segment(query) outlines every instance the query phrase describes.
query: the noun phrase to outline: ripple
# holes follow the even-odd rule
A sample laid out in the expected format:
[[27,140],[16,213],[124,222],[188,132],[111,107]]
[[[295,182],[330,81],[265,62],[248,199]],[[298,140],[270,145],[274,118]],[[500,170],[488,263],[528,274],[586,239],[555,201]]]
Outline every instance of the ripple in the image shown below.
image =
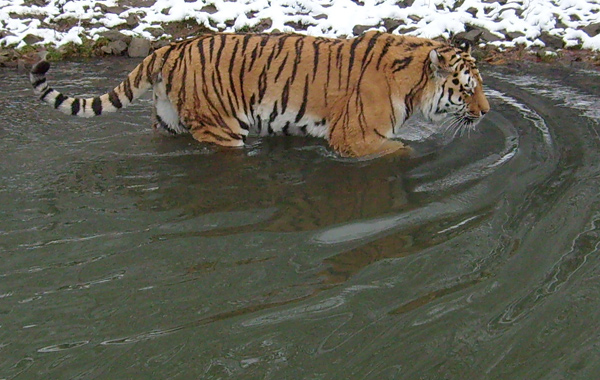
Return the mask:
[[89,340],[85,340],[83,341],[79,341],[75,342],[65,343],[54,345],[49,346],[38,349],[37,352],[43,353],[56,352],[68,350],[80,347],[86,345],[90,342]]

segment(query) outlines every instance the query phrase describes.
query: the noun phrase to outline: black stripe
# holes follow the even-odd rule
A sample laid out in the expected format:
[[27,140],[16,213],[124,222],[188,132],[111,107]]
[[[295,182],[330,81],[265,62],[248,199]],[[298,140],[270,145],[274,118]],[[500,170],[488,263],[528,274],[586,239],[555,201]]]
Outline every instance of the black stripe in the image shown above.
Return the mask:
[[295,80],[297,69],[301,61],[302,57],[302,50],[304,45],[304,41],[302,38],[298,38],[295,44],[295,54],[292,72],[292,77],[291,75],[292,80]]
[[248,72],[250,72],[251,71],[257,57],[257,53],[259,45],[257,44],[256,44],[251,54],[251,58],[249,68],[248,67]]
[[131,89],[131,85],[129,77],[127,77],[123,83],[124,91],[125,95],[129,101],[130,103],[133,99],[133,94]]
[[71,113],[72,115],[76,115],[79,113],[80,107],[80,99],[75,98],[71,106]]
[[269,131],[271,134],[272,130],[270,124],[275,121],[276,117],[278,116],[277,101],[275,101],[273,109],[269,117]]
[[366,64],[367,59],[369,54],[374,47],[378,38],[381,36],[381,33],[376,33],[369,41],[363,59],[363,63],[362,61],[363,69]]
[[351,75],[351,71],[352,71],[355,58],[356,49],[359,44],[363,39],[362,35],[361,37],[359,37],[355,38],[350,47],[350,54],[348,66],[347,78],[347,82],[346,86],[348,89]]
[[277,82],[281,74],[286,63],[287,59],[289,55],[289,53],[287,53],[283,61],[278,69],[278,70],[275,77],[275,82]]
[[31,71],[32,74],[37,75],[44,74],[48,71],[50,67],[50,63],[47,61],[41,61],[36,64],[33,67]]
[[389,37],[391,38],[386,39],[386,41],[381,53],[378,59],[377,66],[376,64],[376,69],[379,70],[380,64],[383,58],[387,53],[392,42],[393,38]]
[[95,115],[100,115],[102,112],[102,102],[100,98],[101,97],[94,97],[92,103],[92,110],[93,110]]
[[259,96],[258,103],[261,103],[266,92],[267,86],[267,66],[263,67],[263,70],[259,76],[258,86]]
[[214,48],[215,40],[214,36],[209,39],[209,59],[211,62],[213,58],[213,54]]
[[[231,56],[229,63],[228,69],[230,89],[234,98],[236,102],[236,106],[239,108],[238,96],[236,92],[235,84],[233,75],[233,71],[237,57],[237,54],[239,46],[239,40],[236,40]],[[235,115],[235,109],[232,105],[232,110]]]
[[304,115],[304,114],[306,110],[308,99],[308,86],[309,88],[308,79],[308,73],[306,76],[302,103],[300,107],[300,109],[295,119],[296,123],[300,121]]
[[319,62],[319,58],[320,42],[316,41],[313,42],[314,52],[313,71],[313,82],[316,78],[316,75],[318,67]]
[[153,81],[152,74],[154,71],[154,67],[156,60],[157,56],[156,53],[153,53],[151,57],[150,61],[146,67],[147,67],[147,79],[149,83],[154,84]]
[[248,44],[249,41],[252,36],[251,34],[246,34],[245,36],[244,34],[243,41],[241,55],[245,55],[245,54]]
[[387,139],[387,137],[382,134],[376,129],[374,129],[375,134],[382,138]]
[[109,97],[109,100],[114,107],[118,109],[122,108],[122,104],[118,96],[114,90],[113,90],[108,93]]
[[221,37],[221,44],[217,52],[215,64],[216,67],[219,67],[222,54],[224,48],[226,44],[226,36],[227,35],[223,34],[219,37]]
[[69,98],[65,96],[61,93],[59,93],[55,99],[55,101],[54,108],[57,109],[64,101],[68,99]]
[[49,88],[44,91],[40,97],[40,101],[41,100],[45,101],[45,97],[51,92],[53,91],[53,89],[49,87]]
[[412,62],[413,58],[412,56],[408,56],[408,57],[401,59],[396,59],[393,63],[392,65],[393,73],[403,70]]
[[282,114],[285,113],[289,99],[289,94],[291,81],[289,78],[284,86],[284,88],[282,94],[281,102],[282,110]]
[[46,78],[44,77],[38,79],[33,82],[32,81],[32,85],[35,89],[36,88],[42,84],[46,82]]

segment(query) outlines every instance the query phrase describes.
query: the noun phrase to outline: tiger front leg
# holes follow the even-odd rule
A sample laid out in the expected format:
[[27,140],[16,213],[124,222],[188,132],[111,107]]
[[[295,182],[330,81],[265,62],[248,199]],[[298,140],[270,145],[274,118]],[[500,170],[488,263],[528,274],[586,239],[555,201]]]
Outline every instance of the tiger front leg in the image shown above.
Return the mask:
[[200,126],[196,127],[192,126],[190,131],[194,139],[200,142],[212,143],[224,147],[240,147],[244,146],[245,135],[237,134],[219,127],[205,126]]
[[351,157],[377,157],[390,154],[396,154],[402,156],[410,156],[412,149],[399,141],[392,140],[387,137],[393,127],[393,122],[397,117],[401,117],[405,115],[395,115],[391,103],[387,101],[386,97],[376,91],[363,91],[359,92],[355,90],[347,97],[335,103],[332,114],[328,139],[330,146],[342,156]]

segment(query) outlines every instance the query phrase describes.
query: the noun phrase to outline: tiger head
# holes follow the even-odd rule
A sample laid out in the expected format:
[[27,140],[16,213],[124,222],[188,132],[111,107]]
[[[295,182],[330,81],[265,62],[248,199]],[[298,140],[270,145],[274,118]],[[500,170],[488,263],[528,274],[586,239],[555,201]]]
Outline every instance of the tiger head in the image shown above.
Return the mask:
[[473,128],[490,109],[490,105],[483,92],[481,76],[475,64],[475,60],[471,55],[471,45],[467,42],[461,42],[457,47],[451,46],[444,46],[431,50],[428,57],[431,83],[422,107],[423,114],[430,119],[436,121],[444,120],[445,128],[458,133],[466,128]]

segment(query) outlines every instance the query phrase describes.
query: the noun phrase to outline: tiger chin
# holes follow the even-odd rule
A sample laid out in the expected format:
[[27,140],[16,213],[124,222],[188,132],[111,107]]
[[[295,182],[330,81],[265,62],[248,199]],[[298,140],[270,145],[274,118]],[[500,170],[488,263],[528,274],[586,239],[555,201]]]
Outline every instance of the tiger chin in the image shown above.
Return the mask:
[[376,32],[369,32],[354,39],[338,39],[290,34],[237,34],[217,33],[173,43],[157,50],[147,57],[114,89],[103,95],[90,98],[80,98],[67,96],[49,86],[45,76],[51,65],[44,59],[33,66],[30,77],[35,93],[44,101],[64,113],[82,117],[92,117],[124,108],[149,89],[153,89],[154,111],[154,128],[169,135],[191,134],[195,140],[227,147],[242,147],[248,135],[286,135],[313,136],[325,138],[332,149],[342,156],[351,157],[379,156],[391,153],[409,156],[411,149],[393,138],[412,114],[418,112],[434,122],[444,120],[457,130],[472,127],[491,109],[482,89],[482,80],[467,43],[456,46],[434,40]]

